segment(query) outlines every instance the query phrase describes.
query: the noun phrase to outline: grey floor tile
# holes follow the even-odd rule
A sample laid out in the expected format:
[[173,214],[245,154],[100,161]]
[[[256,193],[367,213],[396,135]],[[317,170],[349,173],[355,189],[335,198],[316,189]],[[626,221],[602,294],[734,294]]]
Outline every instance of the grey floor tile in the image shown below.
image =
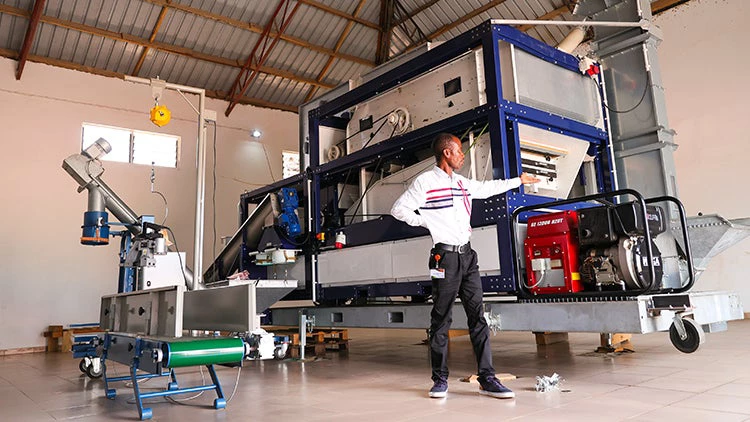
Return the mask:
[[[750,339],[750,321],[730,323],[728,332],[707,335],[708,341],[697,353],[686,355],[673,349],[666,334],[634,335],[635,354],[592,354],[599,340],[596,334],[569,334],[570,342],[537,349],[531,333],[501,333],[491,339],[496,370],[517,375],[517,379],[504,382],[518,394],[515,400],[499,400],[479,395],[477,384],[457,381],[477,370],[468,336],[452,339],[449,360],[451,370],[449,397],[441,400],[426,398],[430,382],[427,347],[420,343],[425,338],[424,330],[350,330],[350,352],[340,354],[331,351],[325,359],[302,362],[293,360],[249,362],[243,367],[235,396],[226,410],[212,410],[213,395],[209,393],[178,405],[159,398],[148,401],[156,421],[275,421],[283,420],[328,421],[372,420],[391,421],[457,421],[466,420],[574,421],[601,420],[604,413],[608,420],[666,420],[750,420]],[[37,354],[0,358],[0,420],[65,420],[88,421],[134,420],[138,417],[131,388],[122,383],[115,384],[118,394],[115,400],[106,400],[102,380],[89,380],[78,371],[78,363],[66,354]],[[561,391],[539,393],[534,390],[537,376],[555,373],[562,375]],[[208,375],[193,367],[177,371],[181,387],[198,384]],[[234,390],[237,369],[221,368],[217,370],[227,396]],[[140,385],[145,390],[162,388],[165,380],[151,380]],[[113,363],[109,367],[112,374],[126,375],[127,367]]]

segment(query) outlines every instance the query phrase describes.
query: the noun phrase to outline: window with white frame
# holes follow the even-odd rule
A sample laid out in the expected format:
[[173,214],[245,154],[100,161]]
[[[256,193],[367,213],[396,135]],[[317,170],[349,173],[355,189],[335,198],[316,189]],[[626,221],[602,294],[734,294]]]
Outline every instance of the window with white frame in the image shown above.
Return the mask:
[[282,173],[284,179],[295,175],[300,172],[299,157],[299,153],[292,151],[288,151],[284,150],[286,151],[282,151],[282,165],[283,175]]
[[179,136],[156,133],[85,123],[83,125],[82,151],[101,137],[109,142],[112,148],[111,152],[103,156],[102,160],[148,165],[176,168],[178,159],[180,138]]

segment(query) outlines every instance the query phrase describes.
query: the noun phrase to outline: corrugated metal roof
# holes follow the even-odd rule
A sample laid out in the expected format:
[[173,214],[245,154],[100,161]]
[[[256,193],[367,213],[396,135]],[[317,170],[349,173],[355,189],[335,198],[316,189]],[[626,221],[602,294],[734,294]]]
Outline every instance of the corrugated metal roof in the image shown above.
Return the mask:
[[31,10],[34,4],[34,0],[0,0],[0,4],[2,4],[10,6],[27,10]]
[[307,77],[311,79],[315,79],[319,71],[321,70],[329,56],[298,46],[279,42],[267,60],[266,65],[285,70],[292,71],[298,75]]
[[334,62],[328,74],[328,80],[333,81],[337,81],[340,83],[346,82],[350,79],[355,79],[361,75],[368,72],[372,69],[368,66],[337,59]]
[[296,14],[293,22],[287,30],[288,34],[319,44],[333,50],[339,35],[345,28],[347,21],[340,17],[306,5],[302,4]]
[[343,53],[350,54],[355,56],[364,57],[374,61],[377,47],[379,31],[360,25],[354,25],[351,31],[348,35],[340,50]]
[[13,50],[17,50],[21,48],[24,38],[27,26],[27,22],[25,19],[14,16],[4,14],[0,14],[0,48]]
[[[142,54],[146,53],[138,76],[159,77],[171,82],[205,88],[212,91],[229,92],[240,70],[240,66],[245,63],[280,0],[172,0],[171,4],[164,0],[47,0],[43,16],[74,23],[61,26],[43,20],[39,25],[31,54],[121,74],[132,74]],[[304,103],[312,85],[301,80],[316,81],[331,56],[319,49],[333,50],[350,20],[306,3],[300,3],[285,33],[291,39],[278,41],[265,63],[270,73],[259,73],[246,92],[246,96],[287,107]],[[470,19],[463,18],[487,4],[487,0],[441,0],[413,16],[413,20],[426,35],[434,34],[435,41],[449,39],[491,18],[533,19],[562,7],[565,0],[508,0]],[[4,13],[0,13],[0,47],[6,51],[18,51],[21,47],[34,0],[0,0]],[[353,23],[338,53],[375,62],[379,31],[361,23]],[[321,79],[324,83],[335,86],[371,70],[371,66],[340,57],[335,59]],[[560,42],[567,28],[539,27],[528,30],[529,34],[549,44]],[[415,43],[401,27],[394,29],[390,48],[391,56],[403,53]],[[376,26],[379,22],[380,0],[366,0],[356,17]],[[351,15],[357,7],[359,0],[314,0],[320,4]],[[158,48],[145,48],[164,7],[166,12],[154,40]],[[406,10],[413,11],[427,4],[427,0],[399,0]],[[413,32],[414,24],[410,21],[404,24]],[[290,0],[289,11],[299,3]],[[82,30],[72,29],[76,25],[86,25]],[[566,13],[555,19],[570,19]],[[318,95],[326,89],[317,89]],[[298,45],[307,43],[314,47]]]

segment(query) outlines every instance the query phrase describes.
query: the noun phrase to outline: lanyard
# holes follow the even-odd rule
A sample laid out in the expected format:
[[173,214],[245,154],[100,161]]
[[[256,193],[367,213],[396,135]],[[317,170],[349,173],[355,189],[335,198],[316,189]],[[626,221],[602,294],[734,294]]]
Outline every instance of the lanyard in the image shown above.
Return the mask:
[[471,217],[471,204],[466,193],[466,191],[463,186],[460,180],[458,180],[458,185],[461,190],[463,198],[463,202],[465,206],[467,212]]

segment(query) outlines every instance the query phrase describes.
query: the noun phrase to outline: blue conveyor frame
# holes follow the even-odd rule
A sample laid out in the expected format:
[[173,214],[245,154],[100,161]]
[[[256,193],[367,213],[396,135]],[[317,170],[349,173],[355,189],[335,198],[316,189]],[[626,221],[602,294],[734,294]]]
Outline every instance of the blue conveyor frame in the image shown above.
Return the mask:
[[[113,400],[116,396],[116,390],[109,387],[112,382],[131,382],[135,401],[140,420],[147,420],[152,418],[153,414],[152,409],[144,406],[144,400],[157,397],[167,397],[182,394],[197,393],[205,391],[214,391],[217,396],[213,403],[213,409],[222,409],[226,407],[227,402],[213,364],[205,365],[211,380],[210,384],[179,388],[174,368],[162,368],[161,364],[142,365],[142,361],[152,359],[145,353],[155,341],[135,336],[134,346],[127,360],[123,359],[117,362],[128,366],[129,374],[124,376],[109,377],[106,363],[108,358],[112,359],[108,352],[113,336],[107,332],[104,336],[104,345],[101,359],[103,370],[106,397]],[[170,377],[165,389],[147,392],[141,392],[139,385],[140,380],[163,377]]]

